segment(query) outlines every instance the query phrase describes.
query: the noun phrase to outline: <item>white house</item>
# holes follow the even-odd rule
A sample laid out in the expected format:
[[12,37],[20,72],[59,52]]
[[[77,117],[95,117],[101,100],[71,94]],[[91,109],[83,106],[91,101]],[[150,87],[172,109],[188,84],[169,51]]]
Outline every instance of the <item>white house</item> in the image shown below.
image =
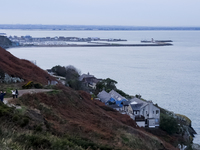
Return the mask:
[[139,126],[143,126],[154,127],[159,126],[160,120],[160,109],[157,107],[153,105],[152,101],[144,101],[137,98],[134,98],[129,101],[129,105],[128,105],[125,103],[123,107],[125,109],[129,112],[127,113],[130,114],[134,116],[136,121]]

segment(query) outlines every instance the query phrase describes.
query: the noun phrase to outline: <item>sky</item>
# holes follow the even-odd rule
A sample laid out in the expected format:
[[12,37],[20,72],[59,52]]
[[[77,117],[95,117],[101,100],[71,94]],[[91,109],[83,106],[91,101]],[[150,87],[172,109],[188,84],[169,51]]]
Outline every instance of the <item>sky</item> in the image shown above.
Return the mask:
[[200,0],[0,0],[0,24],[23,24],[64,25],[111,25],[134,26],[191,26],[200,27]]

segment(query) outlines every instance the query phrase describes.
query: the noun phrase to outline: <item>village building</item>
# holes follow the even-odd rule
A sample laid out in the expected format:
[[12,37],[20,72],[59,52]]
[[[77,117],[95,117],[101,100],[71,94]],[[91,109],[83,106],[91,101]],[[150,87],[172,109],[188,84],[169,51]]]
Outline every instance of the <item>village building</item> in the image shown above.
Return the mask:
[[130,116],[136,121],[139,126],[145,126],[155,128],[153,127],[159,126],[160,120],[160,109],[154,105],[152,101],[146,101],[139,99],[135,97],[136,98],[132,98],[134,99],[129,100],[129,105],[128,103],[124,103],[123,109],[127,111],[129,115],[130,114],[131,114]]
[[122,106],[123,108],[122,102],[126,101],[128,100],[124,97],[120,95],[120,94],[113,90],[108,93],[104,90],[98,94],[97,97],[104,103],[109,106],[111,106],[115,104],[121,108],[120,110],[123,111],[123,110]]
[[148,101],[142,100],[136,97],[132,98],[133,99],[128,100],[124,97],[120,95],[120,94],[113,90],[108,93],[104,90],[98,94],[97,97],[104,103],[108,106],[114,109],[119,111],[120,113],[129,115],[133,120],[135,120],[138,126],[143,127],[155,128],[155,127],[159,126],[160,120],[160,109],[153,104],[152,101]]
[[90,75],[89,73],[87,74],[83,74],[79,77],[79,81],[80,81],[85,85],[83,86],[90,87],[93,89],[96,89],[96,84],[101,81],[103,80],[101,79],[97,79],[94,75]]
[[102,102],[106,104],[111,98],[111,95],[104,90],[100,92],[99,93],[97,96],[100,100]]

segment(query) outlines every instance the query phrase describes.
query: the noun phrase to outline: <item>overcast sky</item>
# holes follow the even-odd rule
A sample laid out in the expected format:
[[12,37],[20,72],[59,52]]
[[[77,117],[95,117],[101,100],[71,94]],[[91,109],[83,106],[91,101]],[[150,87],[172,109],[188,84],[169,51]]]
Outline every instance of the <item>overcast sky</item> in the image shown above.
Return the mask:
[[116,25],[139,26],[200,26],[200,0],[0,0],[0,24],[39,24],[74,25]]

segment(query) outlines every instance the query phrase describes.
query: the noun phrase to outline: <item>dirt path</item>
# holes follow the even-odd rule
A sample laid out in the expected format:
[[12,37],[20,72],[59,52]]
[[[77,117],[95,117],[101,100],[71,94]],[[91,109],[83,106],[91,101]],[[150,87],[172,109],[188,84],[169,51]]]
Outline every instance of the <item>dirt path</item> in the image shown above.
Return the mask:
[[[24,94],[30,93],[30,94],[34,93],[47,92],[52,91],[52,89],[27,89],[23,90],[18,90],[19,95],[17,96],[20,97]],[[4,98],[4,102],[3,100],[4,104],[8,104],[7,103],[14,98],[11,97],[9,98]]]

